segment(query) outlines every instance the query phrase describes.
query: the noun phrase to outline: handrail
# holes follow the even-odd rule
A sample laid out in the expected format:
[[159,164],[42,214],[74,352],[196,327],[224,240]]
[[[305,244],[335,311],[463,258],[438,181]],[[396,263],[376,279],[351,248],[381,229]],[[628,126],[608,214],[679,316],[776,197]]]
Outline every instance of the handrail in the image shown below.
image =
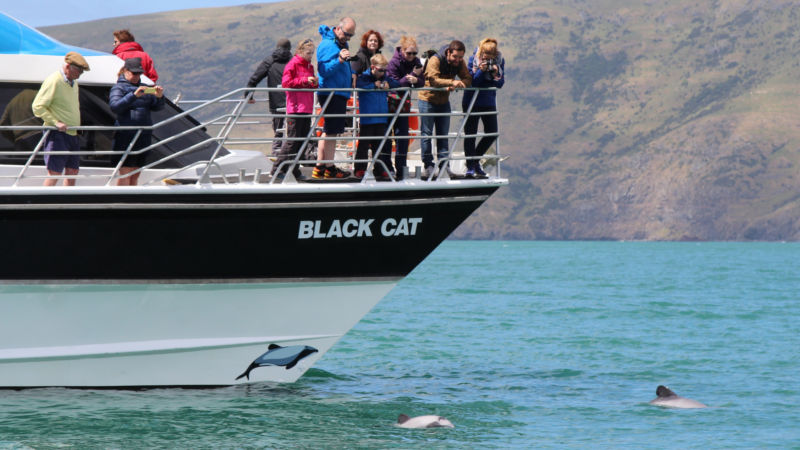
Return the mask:
[[[138,150],[133,150],[135,139],[123,150],[109,150],[53,151],[49,154],[94,155],[121,155],[120,161],[113,168],[98,175],[28,175],[36,158],[41,155],[45,138],[56,128],[51,126],[1,125],[0,131],[41,131],[42,135],[33,150],[27,151],[0,150],[0,156],[28,156],[24,166],[14,175],[0,174],[0,180],[13,178],[12,187],[18,187],[24,179],[65,179],[102,177],[107,187],[116,180],[152,169],[173,159],[187,154],[211,144],[215,145],[211,157],[176,169],[166,169],[167,174],[145,183],[150,184],[194,168],[198,170],[197,184],[211,183],[211,167],[218,170],[224,182],[228,184],[227,173],[244,173],[237,168],[229,168],[219,161],[222,150],[226,145],[259,144],[272,143],[277,139],[289,142],[302,141],[299,151],[280,165],[276,170],[289,172],[299,165],[313,163],[333,164],[368,163],[362,183],[372,179],[372,172],[377,165],[390,174],[391,182],[397,179],[380,158],[382,153],[392,149],[390,141],[421,139],[419,134],[393,136],[394,125],[400,118],[449,116],[460,118],[456,133],[425,135],[426,139],[448,138],[453,139],[446,156],[439,161],[438,176],[450,169],[452,161],[478,159],[495,160],[494,170],[499,178],[501,157],[499,139],[494,140],[495,154],[477,157],[457,156],[454,152],[458,142],[466,138],[499,137],[499,133],[463,133],[469,116],[496,115],[498,111],[472,112],[478,96],[473,94],[466,111],[452,111],[448,113],[420,113],[415,107],[408,113],[402,112],[402,107],[391,113],[361,113],[355,105],[342,114],[320,114],[326,109],[327,103],[310,115],[314,119],[306,137],[286,137],[247,138],[230,136],[235,127],[244,123],[251,125],[262,124],[261,119],[301,117],[308,119],[309,115],[288,114],[284,112],[245,113],[248,102],[257,92],[286,92],[290,89],[276,88],[242,87],[206,101],[175,100],[181,103],[194,106],[150,126],[122,126],[100,125],[69,127],[77,131],[103,131],[136,130],[136,137],[147,131],[155,132],[174,122],[217,106],[232,105],[231,110],[204,121],[193,120],[194,125]],[[353,152],[358,140],[379,140],[378,150],[368,159],[341,158],[337,156],[332,160],[319,161],[301,159],[311,145],[330,140],[339,141],[351,140]],[[119,174],[127,157],[151,151],[211,125],[220,127],[216,134],[190,146],[168,154],[131,172]],[[315,136],[321,121],[326,117],[345,117],[353,120],[353,126],[346,128],[351,136]],[[370,117],[389,117],[384,136],[359,136],[357,123],[360,119]],[[389,91],[402,93],[400,106],[416,91],[448,91],[444,88],[393,88]],[[321,93],[339,91],[344,89],[293,89],[290,91]],[[351,88],[355,104],[360,93],[371,92],[375,90]],[[465,88],[460,90],[496,90],[496,88]],[[409,154],[416,154],[416,150],[409,149]],[[254,172],[254,182],[260,182]],[[274,176],[268,183],[276,183]],[[327,95],[327,101],[334,97]]]

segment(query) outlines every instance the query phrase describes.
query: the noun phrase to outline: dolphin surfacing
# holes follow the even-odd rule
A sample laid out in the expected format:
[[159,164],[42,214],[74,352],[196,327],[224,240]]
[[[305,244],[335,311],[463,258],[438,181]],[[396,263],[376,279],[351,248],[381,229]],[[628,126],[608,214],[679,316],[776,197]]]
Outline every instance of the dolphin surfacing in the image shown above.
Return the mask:
[[671,408],[689,409],[704,408],[708,406],[697,401],[679,396],[667,387],[659,384],[656,391],[657,397],[649,402],[651,404],[657,406]]
[[435,415],[429,415],[419,416],[411,418],[404,414],[400,414],[396,426],[403,428],[415,429],[434,428],[454,428],[454,425],[447,419],[443,417]]

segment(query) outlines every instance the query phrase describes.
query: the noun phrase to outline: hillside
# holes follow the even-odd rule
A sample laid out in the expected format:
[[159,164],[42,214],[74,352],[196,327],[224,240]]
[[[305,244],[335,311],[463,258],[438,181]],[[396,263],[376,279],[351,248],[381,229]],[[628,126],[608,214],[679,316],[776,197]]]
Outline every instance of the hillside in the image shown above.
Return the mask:
[[298,1],[170,12],[44,28],[47,33],[68,43],[109,51],[113,29],[129,27],[154,59],[164,84],[188,97],[209,97],[243,85],[256,65],[272,48],[278,37],[287,36],[295,43],[308,36],[318,40],[317,27],[350,13],[357,19],[359,33],[373,27],[383,32],[389,48],[404,34],[415,35],[423,50],[459,37],[471,48],[484,36],[498,36],[507,62],[507,85],[500,93],[502,153],[512,155],[503,168],[512,181],[454,233],[461,238],[681,240],[800,240],[800,110],[797,103],[800,74],[800,5],[792,1],[721,0],[708,2],[608,0],[508,0],[493,4],[469,0],[459,3],[458,13],[448,4],[416,0],[388,3],[377,9],[366,0],[320,2]]

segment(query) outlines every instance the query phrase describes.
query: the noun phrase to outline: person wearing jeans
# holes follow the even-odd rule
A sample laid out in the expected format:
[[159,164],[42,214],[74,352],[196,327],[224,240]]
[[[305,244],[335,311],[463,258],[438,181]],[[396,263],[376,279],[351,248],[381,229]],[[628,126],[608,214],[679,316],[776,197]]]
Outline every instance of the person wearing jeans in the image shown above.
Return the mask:
[[[427,172],[429,168],[434,168],[434,163],[432,149],[432,138],[426,138],[423,136],[440,136],[436,138],[437,158],[440,161],[448,157],[448,138],[450,122],[450,116],[423,116],[421,118],[421,134],[423,137],[421,141],[422,158],[423,164]],[[421,114],[434,113],[451,113],[451,108],[449,102],[442,104],[436,104],[421,100],[418,100],[418,109]],[[425,179],[431,174],[426,172]]]
[[465,47],[462,41],[453,40],[450,44],[428,58],[425,69],[425,87],[436,88],[446,88],[446,90],[424,90],[419,92],[419,100],[418,104],[421,115],[421,139],[422,157],[425,168],[422,177],[429,180],[434,171],[431,137],[434,131],[437,136],[437,156],[441,166],[443,158],[449,157],[447,136],[449,132],[449,116],[436,117],[422,115],[426,113],[450,113],[449,94],[453,89],[471,87],[472,79],[464,59]]

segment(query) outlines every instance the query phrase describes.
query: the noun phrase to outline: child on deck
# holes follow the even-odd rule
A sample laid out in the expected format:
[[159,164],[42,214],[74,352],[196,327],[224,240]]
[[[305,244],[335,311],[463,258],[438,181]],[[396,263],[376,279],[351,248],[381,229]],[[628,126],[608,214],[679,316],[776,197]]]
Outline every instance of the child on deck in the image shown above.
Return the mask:
[[[384,56],[379,53],[370,58],[370,68],[359,76],[356,81],[356,87],[360,89],[369,89],[374,90],[369,92],[359,92],[359,106],[360,114],[387,114],[386,116],[360,117],[360,138],[356,151],[355,160],[363,160],[368,158],[368,150],[372,148],[373,156],[378,153],[378,159],[383,162],[385,166],[376,162],[373,167],[373,173],[377,179],[388,179],[390,174],[386,171],[393,172],[391,160],[391,148],[382,145],[390,139],[382,140],[386,133],[388,123],[390,119],[388,115],[388,89],[400,86],[397,81],[386,76],[386,69],[389,63]],[[356,177],[363,178],[368,165],[366,162],[355,162],[354,167]]]
[[[285,161],[294,160],[303,143],[303,139],[309,135],[311,124],[311,116],[314,106],[314,93],[310,91],[299,91],[286,90],[286,112],[294,117],[288,117],[286,122],[287,126],[286,136],[272,169],[273,176],[278,166]],[[318,84],[311,61],[314,53],[314,42],[307,38],[298,45],[295,56],[288,62],[283,72],[281,84],[282,88],[303,89],[316,88]],[[293,174],[298,181],[305,178],[297,165],[293,167]],[[281,177],[285,175],[290,166],[289,161],[281,167],[281,172],[276,176]],[[298,138],[301,140],[289,140],[292,138]]]

